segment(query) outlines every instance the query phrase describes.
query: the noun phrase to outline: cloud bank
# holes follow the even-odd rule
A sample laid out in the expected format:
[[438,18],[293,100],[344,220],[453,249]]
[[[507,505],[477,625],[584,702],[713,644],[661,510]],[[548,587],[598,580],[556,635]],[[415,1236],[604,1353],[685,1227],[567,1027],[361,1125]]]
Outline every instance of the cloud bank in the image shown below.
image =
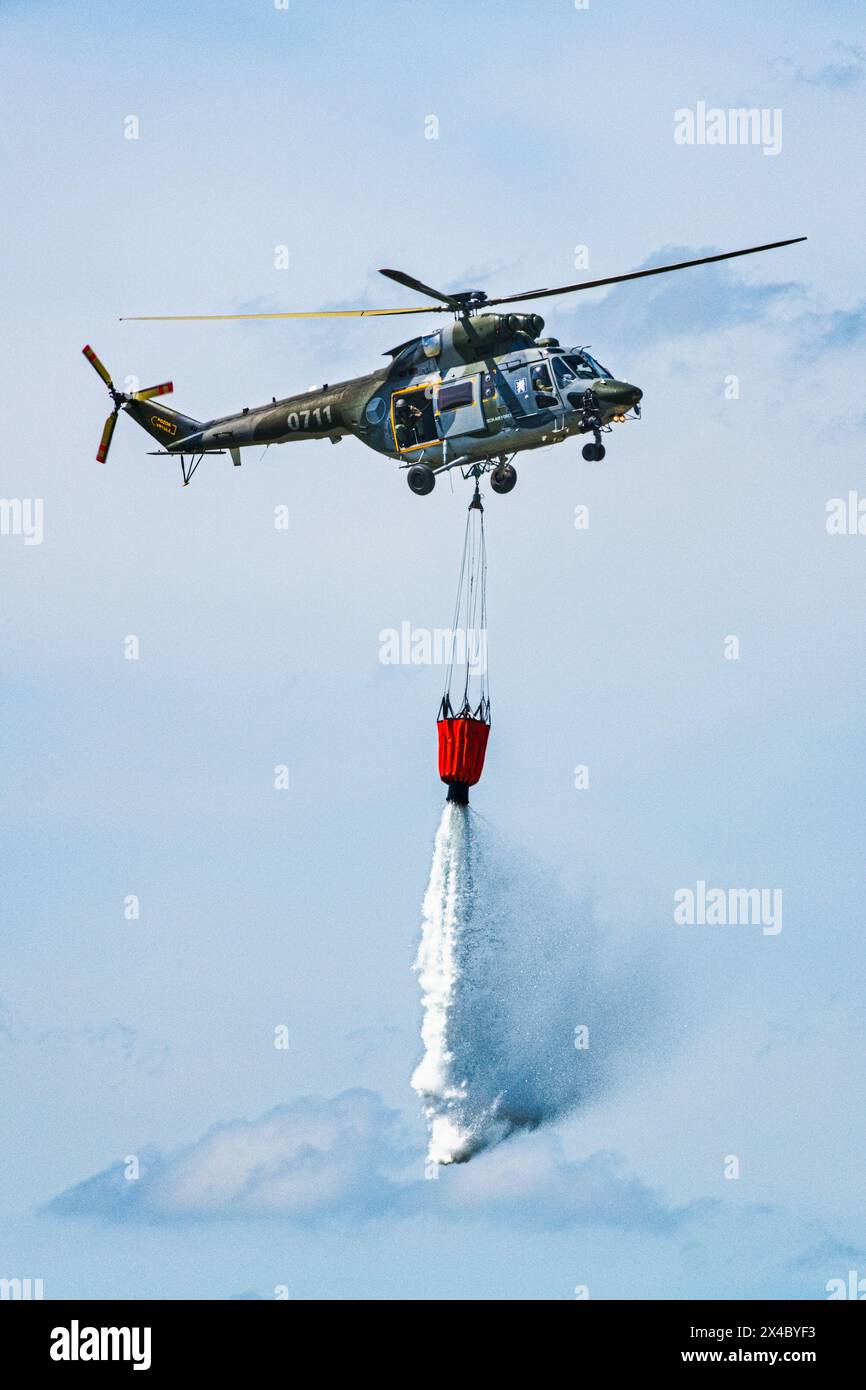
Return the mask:
[[304,1097],[253,1120],[237,1120],[215,1125],[195,1143],[171,1153],[142,1156],[140,1177],[129,1181],[120,1162],[57,1195],[44,1210],[56,1216],[92,1216],[108,1222],[176,1223],[185,1220],[281,1219],[303,1225],[367,1221],[378,1218],[432,1215],[445,1219],[496,1218],[540,1230],[599,1224],[667,1233],[683,1222],[688,1210],[669,1207],[657,1193],[624,1171],[620,1158],[604,1151],[582,1159],[570,1159],[556,1133],[532,1135],[483,1155],[473,1165],[449,1170],[436,1181],[426,1180],[423,1153],[416,1143],[407,1142],[401,1117],[373,1091],[353,1088],[332,1098]]

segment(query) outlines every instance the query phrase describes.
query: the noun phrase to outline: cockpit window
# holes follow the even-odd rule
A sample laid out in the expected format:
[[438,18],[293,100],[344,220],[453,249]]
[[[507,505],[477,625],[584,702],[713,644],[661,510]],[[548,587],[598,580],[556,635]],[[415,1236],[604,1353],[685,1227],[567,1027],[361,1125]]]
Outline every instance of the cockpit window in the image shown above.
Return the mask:
[[554,393],[553,383],[547,363],[542,361],[532,365],[530,375],[535,396],[536,404],[540,409],[554,407],[559,404],[558,399]]
[[597,376],[603,378],[612,379],[611,373],[587,353],[581,354],[594,370]]
[[566,388],[574,384],[575,380],[585,380],[595,378],[598,374],[591,365],[582,358],[575,355],[569,355],[564,357],[556,357],[552,359],[555,373],[558,383],[562,388]]
[[611,375],[587,353],[581,353],[552,358],[557,381],[562,388],[566,388],[571,385],[577,380],[584,381]]

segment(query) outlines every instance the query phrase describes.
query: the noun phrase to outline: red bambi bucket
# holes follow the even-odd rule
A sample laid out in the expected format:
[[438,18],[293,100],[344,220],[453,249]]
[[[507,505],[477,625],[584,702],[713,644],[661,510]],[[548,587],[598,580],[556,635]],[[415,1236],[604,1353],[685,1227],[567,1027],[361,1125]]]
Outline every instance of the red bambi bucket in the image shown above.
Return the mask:
[[478,718],[443,718],[437,722],[440,778],[446,784],[462,784],[467,787],[475,785],[481,777],[490,728],[488,724]]

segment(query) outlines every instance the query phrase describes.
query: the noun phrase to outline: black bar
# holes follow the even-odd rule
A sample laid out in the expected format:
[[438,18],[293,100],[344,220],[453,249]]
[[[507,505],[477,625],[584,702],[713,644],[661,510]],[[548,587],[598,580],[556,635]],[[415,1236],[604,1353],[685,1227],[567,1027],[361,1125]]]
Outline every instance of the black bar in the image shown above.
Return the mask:
[[[140,1379],[194,1371],[199,1387],[210,1374],[222,1381],[229,1375],[274,1364],[289,1372],[291,1352],[303,1346],[316,1352],[318,1339],[311,1331],[309,1302],[274,1299],[215,1302],[173,1301],[87,1301],[5,1302],[0,1307],[5,1365],[14,1365],[21,1384],[32,1370],[61,1377],[134,1374],[134,1357],[141,1365]],[[847,1367],[855,1377],[866,1324],[861,1301],[596,1301],[571,1298],[558,1301],[545,1315],[536,1308],[533,1320],[542,1315],[557,1341],[544,1343],[548,1351],[571,1349],[585,1370],[592,1362],[595,1376],[607,1372],[615,1384],[621,1372],[638,1371],[642,1377],[666,1374],[671,1369],[717,1364],[729,1367],[804,1365],[826,1377]],[[488,1374],[495,1367],[497,1352],[507,1358],[514,1346],[515,1314],[511,1313],[498,1341],[483,1335],[475,1342]],[[354,1350],[372,1373],[370,1309],[364,1308],[365,1335]],[[351,1304],[325,1315],[330,1326],[342,1326],[352,1315]],[[80,1353],[105,1349],[106,1359],[84,1359]],[[374,1361],[384,1361],[386,1346],[379,1344]],[[77,1353],[77,1360],[51,1357],[54,1353]],[[117,1336],[101,1335],[100,1329],[117,1329]],[[115,1347],[126,1359],[109,1359]]]

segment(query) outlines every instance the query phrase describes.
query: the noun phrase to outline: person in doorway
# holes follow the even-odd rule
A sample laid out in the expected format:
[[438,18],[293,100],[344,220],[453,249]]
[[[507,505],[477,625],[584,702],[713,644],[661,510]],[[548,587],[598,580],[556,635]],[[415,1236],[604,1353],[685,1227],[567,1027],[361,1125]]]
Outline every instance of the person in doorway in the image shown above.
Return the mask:
[[420,444],[423,440],[423,410],[412,400],[406,402],[406,424],[410,439],[410,446]]
[[409,410],[409,405],[405,397],[398,397],[394,404],[395,437],[399,448],[404,449],[410,447],[414,441],[410,427]]

